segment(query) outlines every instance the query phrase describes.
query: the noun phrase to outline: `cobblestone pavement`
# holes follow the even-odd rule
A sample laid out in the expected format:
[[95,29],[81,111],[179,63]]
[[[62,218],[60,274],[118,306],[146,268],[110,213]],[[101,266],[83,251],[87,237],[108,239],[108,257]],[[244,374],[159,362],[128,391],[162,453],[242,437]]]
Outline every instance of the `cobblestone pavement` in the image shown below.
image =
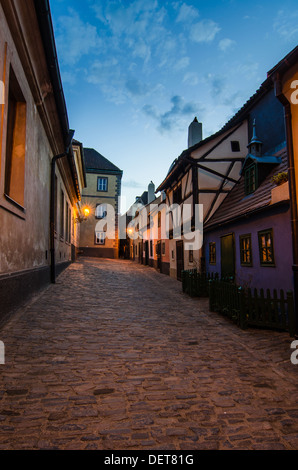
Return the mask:
[[14,315],[11,321],[0,330],[0,338],[5,344],[6,365],[0,366],[0,449],[94,449],[117,450],[275,449],[298,449],[298,413],[297,388],[298,366],[290,363],[292,339],[285,333],[255,330],[241,331],[227,319],[208,311],[208,300],[193,299],[182,294],[180,283],[149,268],[126,261],[83,259],[66,270],[56,282]]

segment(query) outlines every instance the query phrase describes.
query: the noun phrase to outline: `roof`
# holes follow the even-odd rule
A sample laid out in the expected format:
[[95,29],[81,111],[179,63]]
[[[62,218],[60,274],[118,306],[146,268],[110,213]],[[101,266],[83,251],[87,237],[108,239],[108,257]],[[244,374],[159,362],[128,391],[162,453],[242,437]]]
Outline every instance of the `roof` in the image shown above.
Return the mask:
[[121,170],[111,162],[93,148],[84,148],[84,154],[86,171],[98,170],[107,171],[114,173],[122,174],[122,170]]
[[227,123],[218,131],[214,134],[208,137],[191,147],[183,151],[179,157],[174,160],[165,179],[163,181],[159,186],[156,191],[157,192],[167,188],[172,179],[172,177],[177,171],[185,162],[186,158],[189,157],[192,152],[203,146],[207,143],[213,140],[219,136],[239,125],[248,117],[249,113],[259,100],[270,91],[273,87],[273,83],[271,79],[267,78],[261,85],[257,91],[249,99]]
[[271,77],[276,73],[283,73],[296,63],[296,62],[298,58],[298,46],[297,46],[291,51],[280,61],[267,73],[267,77]]
[[274,164],[274,165],[282,163],[282,161],[281,157],[273,156],[265,156],[267,155],[257,156],[249,153],[246,158],[245,160],[240,174],[242,174],[248,160],[252,160],[257,163],[264,164]]
[[247,196],[245,195],[244,176],[243,176],[230,192],[217,210],[204,226],[204,230],[219,227],[217,226],[231,222],[240,217],[249,215],[259,210],[263,209],[271,204],[271,191],[276,185],[270,180],[278,172],[287,171],[288,167],[287,162],[287,152],[285,148],[277,155],[281,159],[281,163],[277,166],[275,165],[265,179],[254,193]]
[[44,47],[46,59],[51,80],[61,126],[65,143],[65,147],[69,134],[69,123],[67,110],[60,72],[56,47],[49,0],[34,0],[34,2],[37,18]]

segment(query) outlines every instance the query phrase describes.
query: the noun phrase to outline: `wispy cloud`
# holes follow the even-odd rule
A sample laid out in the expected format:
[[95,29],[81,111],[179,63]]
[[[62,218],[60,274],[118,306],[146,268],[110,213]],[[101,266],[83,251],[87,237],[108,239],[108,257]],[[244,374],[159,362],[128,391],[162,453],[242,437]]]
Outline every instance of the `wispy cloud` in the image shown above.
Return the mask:
[[176,22],[185,22],[189,24],[191,21],[199,17],[199,11],[194,7],[190,5],[183,3],[180,7]]
[[221,40],[220,41],[218,47],[222,52],[226,52],[228,50],[232,48],[236,45],[236,41],[232,40],[228,38],[226,38]]
[[192,102],[185,102],[183,98],[178,95],[176,95],[171,98],[171,109],[163,113],[159,112],[155,106],[149,105],[145,105],[143,108],[144,113],[148,116],[154,119],[158,122],[158,130],[162,133],[165,131],[170,131],[174,129],[178,124],[178,122],[181,117],[185,117],[192,116],[202,110],[200,106]]
[[57,20],[56,25],[57,31],[56,40],[59,53],[59,58],[62,63],[69,66],[72,66],[78,63],[82,57],[92,53],[95,54],[103,48],[103,41],[99,36],[96,27],[88,23],[89,22],[84,23],[79,16],[73,9],[69,9],[68,15],[60,16]]
[[192,25],[190,29],[190,36],[191,40],[197,43],[208,43],[213,41],[216,35],[220,30],[220,29],[219,25],[212,20],[206,19],[204,19]]
[[125,84],[126,88],[130,93],[131,95],[136,96],[143,96],[147,94],[150,90],[150,87],[145,83],[135,78],[131,78],[133,79],[128,79]]
[[277,14],[273,26],[274,31],[283,39],[289,42],[295,39],[298,39],[298,10],[292,11],[288,11],[280,10]]

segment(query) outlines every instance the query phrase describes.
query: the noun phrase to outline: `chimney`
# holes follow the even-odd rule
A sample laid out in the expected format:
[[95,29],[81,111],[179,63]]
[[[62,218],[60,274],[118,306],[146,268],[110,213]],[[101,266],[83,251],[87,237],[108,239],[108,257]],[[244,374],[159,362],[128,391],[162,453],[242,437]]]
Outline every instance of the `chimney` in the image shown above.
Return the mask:
[[149,185],[148,186],[148,204],[149,204],[154,201],[156,197],[155,196],[155,186],[153,182],[151,181]]
[[189,148],[198,143],[201,142],[203,137],[202,132],[202,123],[198,122],[197,118],[196,116],[194,120],[190,125],[188,131],[188,148]]

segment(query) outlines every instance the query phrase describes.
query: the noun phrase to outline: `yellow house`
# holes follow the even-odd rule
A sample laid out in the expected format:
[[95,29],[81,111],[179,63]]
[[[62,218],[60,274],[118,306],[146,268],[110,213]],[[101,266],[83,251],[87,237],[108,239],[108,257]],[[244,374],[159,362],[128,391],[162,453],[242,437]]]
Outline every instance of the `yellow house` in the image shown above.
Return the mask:
[[[90,148],[84,148],[84,154],[86,173],[87,186],[83,191],[82,203],[83,209],[88,209],[90,214],[86,221],[81,225],[80,244],[80,253],[85,256],[115,259],[119,257],[118,221],[119,211],[119,200],[121,193],[121,181],[123,172],[111,162],[94,149]],[[112,223],[108,226],[106,223],[107,218],[112,218]]]
[[275,86],[275,92],[276,96],[284,106],[287,143],[288,163],[288,171],[291,205],[291,219],[293,247],[293,268],[295,299],[296,325],[296,335],[298,335],[298,212],[297,208],[298,200],[298,45],[271,70],[268,73],[268,78],[272,80]]

